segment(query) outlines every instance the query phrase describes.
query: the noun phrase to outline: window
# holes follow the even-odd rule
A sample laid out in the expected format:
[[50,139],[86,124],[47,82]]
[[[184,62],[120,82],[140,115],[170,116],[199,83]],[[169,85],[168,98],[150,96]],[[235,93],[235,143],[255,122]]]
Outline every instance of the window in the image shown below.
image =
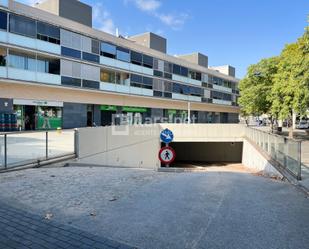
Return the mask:
[[143,81],[142,77],[143,79],[143,77],[139,75],[131,74],[131,82],[138,83],[142,83]]
[[0,11],[0,29],[8,30],[7,29],[7,13],[5,12]]
[[232,95],[220,92],[214,91],[212,91],[211,94],[211,98],[216,99],[230,101],[232,100]]
[[163,77],[163,72],[155,70],[154,71],[154,76]]
[[143,55],[143,66],[149,68],[153,68],[153,57],[147,55]]
[[190,95],[195,96],[199,96],[199,97],[203,95],[203,90],[202,88],[194,87],[192,87],[188,88],[190,89]]
[[153,61],[153,68],[156,70],[163,72],[164,70],[164,61],[154,58]]
[[100,54],[100,42],[97,40],[92,40],[91,43],[91,49],[93,54]]
[[19,34],[31,37],[36,38],[36,22],[33,20],[29,18],[24,17],[11,14],[10,17],[10,32]]
[[142,56],[143,58],[142,54],[132,51],[131,52],[131,62],[134,64],[138,65],[142,65]]
[[173,86],[173,92],[176,93],[187,95],[191,94],[190,93],[190,87],[185,85],[174,83]]
[[164,72],[170,73],[170,75],[173,71],[173,65],[172,64],[168,62],[164,62]]
[[202,75],[200,72],[196,72],[196,71],[189,70],[189,78],[200,81],[203,79],[201,79]]
[[182,68],[178,65],[174,64],[173,67],[173,73],[179,75],[180,75],[181,69]]
[[113,45],[109,43],[103,42],[101,44],[101,55],[107,57],[111,58],[115,58],[116,54],[116,46]]
[[38,57],[37,60],[37,71],[39,72],[53,74],[59,75],[60,73],[60,60],[58,59],[53,59]]
[[20,69],[25,70],[36,71],[36,61],[35,56],[25,55],[20,53],[14,52],[10,52],[9,57],[9,66],[11,67]]
[[131,74],[131,81],[130,85],[135,87],[139,87],[143,88],[152,89],[153,87],[153,79],[148,77],[143,77],[139,75]]
[[115,83],[115,72],[113,71],[108,70],[104,69],[101,69],[100,76],[100,81],[105,82],[111,83]]
[[100,83],[95,81],[87,80],[83,80],[83,84],[81,85],[85,88],[98,89],[100,88]]
[[98,55],[90,54],[92,53],[83,52],[82,54],[83,60],[89,61],[92,62],[99,63],[99,59],[100,60]]
[[148,77],[143,77],[143,86],[141,87],[151,89],[153,88],[153,79]]
[[125,85],[129,85],[130,83],[130,75],[127,73],[117,72],[116,75],[116,84]]
[[116,58],[119,60],[127,62],[130,62],[130,51],[127,49],[121,47],[117,47]]
[[61,55],[63,55],[69,57],[80,59],[81,57],[81,52],[77,50],[69,48],[63,47],[61,47]]
[[172,79],[172,74],[168,73],[164,73],[164,78],[168,79]]
[[181,67],[180,75],[186,77],[188,77],[188,68],[184,67]]
[[54,26],[40,22],[37,22],[37,38],[41,40],[56,44],[60,44],[60,29]]
[[164,84],[164,92],[172,92],[173,86],[173,84],[174,83],[170,82],[165,81]]
[[1,48],[0,46],[0,66],[6,66],[7,51],[6,48]]
[[74,78],[62,76],[61,79],[62,85],[72,86],[79,87],[81,86],[81,79]]

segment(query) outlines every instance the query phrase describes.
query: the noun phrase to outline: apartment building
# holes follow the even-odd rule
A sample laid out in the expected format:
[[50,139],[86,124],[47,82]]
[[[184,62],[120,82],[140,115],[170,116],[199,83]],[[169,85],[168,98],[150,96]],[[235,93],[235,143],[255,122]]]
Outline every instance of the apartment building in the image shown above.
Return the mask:
[[238,123],[239,108],[237,103],[238,93],[238,80],[235,76],[235,69],[230,66],[208,67],[208,57],[200,53],[178,56],[167,55],[167,42],[165,38],[152,33],[147,33],[129,37],[114,36],[92,28],[92,7],[76,0],[47,0],[33,7],[11,0],[0,0],[0,113],[15,114],[19,130],[54,129],[58,127],[71,128],[98,125],[109,125],[115,122],[115,116],[130,123],[141,123],[151,120],[155,122],[178,122],[180,118],[200,123]]

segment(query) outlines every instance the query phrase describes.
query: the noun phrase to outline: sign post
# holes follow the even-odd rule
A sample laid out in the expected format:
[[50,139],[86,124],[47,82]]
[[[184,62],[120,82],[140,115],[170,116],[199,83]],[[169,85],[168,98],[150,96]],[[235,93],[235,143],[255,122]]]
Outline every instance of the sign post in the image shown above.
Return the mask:
[[161,141],[165,143],[165,147],[162,147],[159,152],[159,159],[161,162],[162,163],[166,165],[166,167],[170,167],[168,166],[175,160],[176,154],[173,148],[168,145],[173,141],[174,137],[174,136],[172,131],[168,129],[164,129],[160,134],[160,137]]

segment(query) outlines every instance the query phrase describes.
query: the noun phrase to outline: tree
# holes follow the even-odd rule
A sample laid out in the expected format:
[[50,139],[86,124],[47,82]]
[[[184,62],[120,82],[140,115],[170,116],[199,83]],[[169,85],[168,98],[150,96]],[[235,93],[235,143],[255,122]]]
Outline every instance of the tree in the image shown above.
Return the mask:
[[[293,113],[304,115],[308,109],[309,103],[309,38],[309,31],[307,29],[304,35],[295,43],[286,45],[279,58],[278,70],[274,78],[274,84],[272,88],[270,100],[271,102],[271,114],[278,114],[279,119],[285,119],[292,120]],[[289,136],[293,137],[293,127],[290,126]]]
[[270,114],[271,106],[272,105],[271,98],[271,90],[273,86],[274,82],[274,77],[277,72],[277,66],[279,61],[279,57],[271,57],[273,58],[263,59],[259,63],[249,66],[248,71],[244,79],[239,82],[239,87],[241,94],[239,99],[239,103],[241,107],[241,111],[244,116],[254,115],[259,116],[262,114]]

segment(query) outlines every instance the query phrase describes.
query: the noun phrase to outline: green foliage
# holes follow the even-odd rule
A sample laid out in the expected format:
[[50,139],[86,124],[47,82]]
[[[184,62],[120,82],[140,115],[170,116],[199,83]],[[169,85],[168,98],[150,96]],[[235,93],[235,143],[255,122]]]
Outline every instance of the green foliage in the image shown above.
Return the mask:
[[254,115],[269,114],[274,117],[282,119],[291,118],[293,112],[304,115],[309,107],[309,25],[305,30],[304,34],[296,43],[288,44],[283,50],[279,56],[261,60],[259,63],[250,66],[244,79],[240,81],[239,87],[241,96],[239,101],[243,115]]
[[239,101],[242,111],[245,116],[253,114],[254,115],[260,115],[264,113],[269,113],[271,105],[271,90],[274,83],[274,77],[277,71],[278,57],[271,57],[273,58],[263,59],[258,63],[250,66],[247,73],[246,77],[240,81],[239,86],[241,94]]

